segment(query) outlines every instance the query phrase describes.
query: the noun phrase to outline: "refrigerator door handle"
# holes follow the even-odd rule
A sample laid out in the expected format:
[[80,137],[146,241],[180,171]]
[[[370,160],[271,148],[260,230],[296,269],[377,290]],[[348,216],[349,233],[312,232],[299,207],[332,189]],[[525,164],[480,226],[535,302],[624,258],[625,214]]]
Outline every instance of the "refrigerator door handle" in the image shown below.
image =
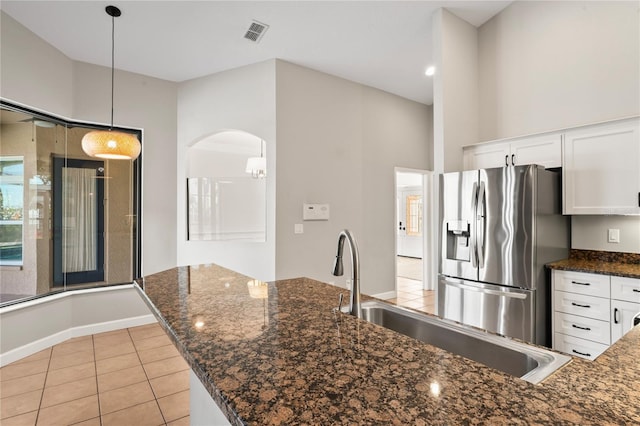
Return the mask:
[[509,298],[522,299],[522,300],[527,299],[528,295],[526,293],[511,291],[499,291],[485,288],[481,288],[468,285],[461,283],[446,281],[447,286],[455,287],[466,290],[503,297]]
[[485,234],[485,204],[486,200],[485,187],[485,183],[481,181],[478,192],[476,211],[476,247],[478,263],[479,267],[484,267]]
[[477,183],[473,183],[472,191],[472,204],[471,208],[472,210],[471,231],[470,236],[470,254],[472,266],[474,268],[478,267],[477,256],[477,226],[475,218],[476,216],[478,200],[477,196],[478,194],[478,187]]

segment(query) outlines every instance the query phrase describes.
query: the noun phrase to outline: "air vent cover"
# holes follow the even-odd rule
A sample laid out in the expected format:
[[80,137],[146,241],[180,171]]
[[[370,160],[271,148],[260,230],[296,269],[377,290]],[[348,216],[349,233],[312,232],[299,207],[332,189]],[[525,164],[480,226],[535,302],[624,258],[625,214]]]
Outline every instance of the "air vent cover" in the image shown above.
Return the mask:
[[244,38],[257,43],[261,40],[269,26],[265,24],[254,20],[250,25],[249,29],[247,31],[244,36]]

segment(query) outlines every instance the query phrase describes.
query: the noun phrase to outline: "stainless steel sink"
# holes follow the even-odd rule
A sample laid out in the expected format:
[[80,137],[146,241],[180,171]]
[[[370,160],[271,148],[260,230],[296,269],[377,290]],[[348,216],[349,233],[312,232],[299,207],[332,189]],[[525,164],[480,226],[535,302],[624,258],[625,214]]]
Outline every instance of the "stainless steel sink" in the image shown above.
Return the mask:
[[377,301],[369,301],[362,304],[362,311],[363,319],[437,347],[483,364],[535,384],[539,383],[563,365],[570,361],[570,357],[540,348],[435,317],[420,314],[397,306]]

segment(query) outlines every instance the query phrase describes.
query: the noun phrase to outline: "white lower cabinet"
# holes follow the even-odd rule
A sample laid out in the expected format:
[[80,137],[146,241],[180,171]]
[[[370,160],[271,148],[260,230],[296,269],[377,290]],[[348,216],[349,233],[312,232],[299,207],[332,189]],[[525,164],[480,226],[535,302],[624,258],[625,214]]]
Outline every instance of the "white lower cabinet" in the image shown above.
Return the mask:
[[633,319],[640,311],[640,303],[635,303],[623,301],[613,300],[611,302],[611,335],[612,343],[619,339],[628,331],[633,327]]
[[552,287],[553,309],[552,321],[553,349],[572,355],[593,360],[633,327],[633,317],[640,312],[640,279],[567,271],[554,270],[552,276]]
[[633,327],[633,319],[640,311],[640,279],[612,276],[611,279],[611,333],[612,343],[619,339],[629,330]]

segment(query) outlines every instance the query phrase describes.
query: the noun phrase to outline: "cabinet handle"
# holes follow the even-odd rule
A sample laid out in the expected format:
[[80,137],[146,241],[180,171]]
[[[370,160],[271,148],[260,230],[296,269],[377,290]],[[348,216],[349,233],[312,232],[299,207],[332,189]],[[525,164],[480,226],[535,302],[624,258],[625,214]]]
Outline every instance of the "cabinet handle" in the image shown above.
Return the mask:
[[592,328],[586,327],[584,327],[578,326],[574,324],[572,324],[572,327],[583,330],[588,331],[592,330],[590,329]]
[[[507,166],[509,166],[508,159],[508,155],[505,155],[505,166],[509,167]],[[640,197],[640,194],[639,195]]]
[[583,353],[575,350],[574,348],[572,351],[573,352],[580,355],[588,357],[591,357],[591,354],[587,353]]
[[634,292],[640,293],[640,289],[632,289],[633,293]]
[[592,306],[588,305],[584,305],[578,304],[574,302],[572,302],[572,305],[578,307],[585,308],[589,308]]
[[514,167],[515,165],[515,154],[512,154],[511,157],[511,162]]
[[586,286],[590,286],[591,284],[589,283],[573,281],[570,282],[573,284]]
[[614,308],[614,323],[617,324],[619,323],[618,316],[618,312],[619,312],[618,308]]

